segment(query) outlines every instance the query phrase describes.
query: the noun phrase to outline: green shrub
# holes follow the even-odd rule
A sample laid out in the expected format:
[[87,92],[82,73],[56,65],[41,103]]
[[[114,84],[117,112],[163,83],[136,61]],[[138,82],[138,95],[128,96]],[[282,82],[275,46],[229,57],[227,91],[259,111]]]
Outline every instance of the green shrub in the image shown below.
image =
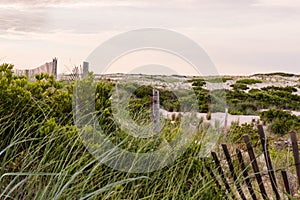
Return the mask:
[[[295,91],[292,87],[284,87],[280,88],[266,87],[265,90],[251,89],[248,93],[240,89],[234,90],[225,90],[226,94],[226,99],[229,107],[232,112],[236,112],[240,113],[245,114],[250,111],[254,114],[258,114],[259,110],[264,109],[268,109],[272,108],[288,110],[299,110],[300,106],[300,96],[290,92]],[[249,107],[248,111],[244,109],[246,104],[250,105],[254,105]]]
[[249,123],[246,123],[239,125],[238,122],[233,122],[230,127],[230,128],[227,133],[229,141],[237,144],[244,143],[243,135],[248,134],[252,143],[253,144],[257,144],[259,141],[259,137],[258,130],[254,125],[253,123],[247,124]]
[[296,92],[297,92],[297,89],[294,87],[289,86],[285,87],[267,86],[269,87],[265,87],[261,88],[261,90],[266,91],[273,92],[284,91],[289,93]]
[[253,84],[262,83],[262,81],[257,79],[240,79],[242,80],[237,80],[236,83],[249,85]]
[[224,83],[229,80],[234,80],[231,78],[221,77],[223,78],[219,77],[221,78],[214,78],[205,80],[206,82],[215,83]]
[[236,83],[230,86],[233,87],[234,90],[245,90],[249,89],[247,85],[245,84],[240,83]]
[[205,79],[199,78],[193,78],[195,79],[188,80],[188,82],[192,82],[192,86],[195,87],[201,87],[207,84],[206,83],[204,80]]
[[288,77],[292,77],[296,75],[294,74],[280,72],[276,72],[274,73],[260,74],[254,74],[254,76],[277,76]]
[[278,110],[270,109],[272,110],[265,111],[260,113],[260,119],[268,123],[270,131],[276,134],[280,134],[282,135],[286,134],[293,128],[299,128],[300,124],[300,118],[295,115],[292,115],[290,112],[286,111]]

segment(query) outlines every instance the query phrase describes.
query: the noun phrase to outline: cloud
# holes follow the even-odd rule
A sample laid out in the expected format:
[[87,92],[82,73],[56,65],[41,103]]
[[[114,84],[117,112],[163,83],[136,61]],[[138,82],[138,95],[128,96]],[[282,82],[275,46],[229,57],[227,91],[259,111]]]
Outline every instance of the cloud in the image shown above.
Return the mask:
[[76,0],[1,0],[1,2],[0,4],[5,5],[10,5],[15,4],[26,5],[30,6],[31,5],[47,5],[63,3],[73,3],[78,1]]
[[289,7],[291,8],[300,7],[300,1],[290,0],[257,0],[257,1],[254,5],[258,6],[273,7],[278,7],[285,8]]
[[0,16],[0,31],[6,31],[10,30],[19,31],[29,32],[38,31],[40,30],[45,22],[45,14],[40,10],[24,10],[12,8],[7,8],[9,9],[1,9]]
[[174,29],[181,28],[213,30],[240,29],[246,26],[254,26],[261,24],[275,23],[286,20],[291,17],[298,19],[296,12],[291,12],[284,9],[268,9],[266,5],[284,5],[286,0],[229,0],[225,1],[221,0],[178,0],[168,1],[154,0],[150,1],[146,0],[55,0],[1,0],[0,5],[0,31],[13,30],[28,32],[34,31],[41,32],[64,31],[70,31],[78,33],[92,33],[115,30],[126,30],[144,27],[162,27]]
[[[95,27],[107,24],[106,28],[110,28],[115,25],[118,25],[118,21],[117,17],[112,16],[111,19],[107,18],[111,12],[119,12],[127,18],[132,16],[130,8],[135,7],[146,7],[150,5],[144,1],[128,0],[117,0],[113,1],[105,0],[100,1],[94,0],[0,0],[0,32],[10,31],[31,32],[49,32],[58,30],[62,31],[89,32],[94,32],[99,30]],[[93,26],[86,26],[93,23]],[[114,14],[118,17],[118,13]],[[83,26],[85,29],[81,29]]]
[[[77,0],[0,0],[0,33],[9,31],[18,32],[16,31],[23,32],[48,32],[54,30],[47,29],[47,24],[49,20],[48,9],[56,7],[60,7],[76,5],[83,1]],[[85,4],[93,2],[92,0],[85,0]]]
[[72,7],[97,5],[124,5],[133,3],[137,3],[140,1],[132,0],[113,0],[115,1],[103,0],[99,1],[95,0],[1,0],[0,5],[1,6],[13,6],[18,7],[22,6],[23,8],[30,7],[38,7],[42,8],[55,7]]
[[[220,67],[227,66],[222,72],[227,73],[230,65],[232,72],[237,69],[233,68],[243,66],[252,70],[253,66],[260,67],[284,66],[289,65],[299,71],[299,60],[296,56],[300,51],[300,14],[299,10],[300,2],[293,0],[175,0],[168,1],[153,0],[0,0],[0,27],[1,55],[11,56],[17,60],[19,56],[33,54],[27,62],[37,59],[36,55],[40,54],[44,56],[34,62],[40,62],[50,55],[60,55],[67,65],[69,57],[79,63],[88,52],[92,51],[96,44],[109,38],[115,34],[129,30],[147,27],[160,27],[178,31],[190,37],[200,44],[204,45],[208,52]],[[46,46],[47,52],[39,51]],[[25,63],[24,59],[20,59],[19,64]],[[2,45],[6,42],[6,47]]]

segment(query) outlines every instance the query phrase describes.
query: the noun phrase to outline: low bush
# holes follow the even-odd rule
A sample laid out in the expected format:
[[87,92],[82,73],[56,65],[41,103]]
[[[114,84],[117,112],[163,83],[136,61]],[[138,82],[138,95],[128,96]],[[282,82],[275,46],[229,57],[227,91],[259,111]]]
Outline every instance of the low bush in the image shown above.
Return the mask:
[[230,127],[227,133],[228,137],[227,139],[232,143],[239,144],[244,143],[243,135],[248,134],[253,145],[254,143],[255,147],[257,145],[259,141],[259,137],[258,130],[253,123],[247,124],[249,123],[246,123],[239,125],[238,122],[233,122]]
[[236,83],[230,86],[233,87],[234,90],[245,90],[249,89],[247,85],[245,84],[240,83]]
[[257,79],[240,79],[242,80],[237,80],[236,83],[249,85],[253,84],[262,83],[262,81]]
[[294,115],[287,111],[278,110],[270,109],[272,110],[265,111],[260,113],[260,119],[268,123],[269,125],[269,130],[273,133],[282,135],[286,134],[292,129],[298,129],[300,126],[300,118],[295,115]]

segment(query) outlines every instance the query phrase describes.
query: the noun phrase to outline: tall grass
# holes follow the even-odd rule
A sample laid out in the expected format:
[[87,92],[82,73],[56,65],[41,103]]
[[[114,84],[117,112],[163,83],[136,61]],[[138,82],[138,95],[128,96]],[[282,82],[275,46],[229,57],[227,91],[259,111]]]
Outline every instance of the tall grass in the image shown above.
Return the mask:
[[[203,169],[203,161],[200,160],[197,154],[199,147],[193,146],[180,158],[172,165],[151,173],[137,174],[133,174],[117,171],[107,167],[90,155],[82,144],[77,134],[74,134],[67,138],[64,127],[59,127],[52,130],[45,137],[39,138],[35,136],[37,132],[27,132],[32,126],[37,126],[33,123],[28,129],[18,130],[12,134],[9,143],[1,148],[1,163],[0,192],[1,199],[207,199],[216,198],[212,188],[214,188],[212,178],[208,176],[203,177],[199,174]],[[5,133],[4,131],[7,125],[13,126],[13,122],[10,124],[1,125],[0,130],[1,135]]]
[[[199,158],[201,144],[193,143],[184,154],[172,164],[157,171],[145,173],[129,173],[117,171],[106,166],[100,162],[88,152],[82,142],[77,129],[72,124],[71,113],[66,115],[70,121],[68,122],[51,117],[50,112],[44,110],[38,115],[33,114],[25,118],[25,113],[28,114],[28,107],[16,107],[15,112],[9,115],[2,115],[0,121],[0,136],[2,140],[0,146],[0,199],[222,199],[222,193],[216,189],[215,185],[212,178],[204,168],[207,163]],[[44,104],[43,99],[35,102],[38,105]]]

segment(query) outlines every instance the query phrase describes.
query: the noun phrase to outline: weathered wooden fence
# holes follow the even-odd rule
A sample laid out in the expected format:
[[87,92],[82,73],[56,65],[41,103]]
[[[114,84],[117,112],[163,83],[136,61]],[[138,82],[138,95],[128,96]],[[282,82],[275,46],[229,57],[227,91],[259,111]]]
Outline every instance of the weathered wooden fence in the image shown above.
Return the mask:
[[57,58],[53,58],[52,62],[48,62],[39,67],[32,69],[15,69],[14,71],[15,75],[22,75],[26,76],[30,79],[33,79],[36,74],[45,73],[46,73],[50,75],[54,75],[55,79],[57,79]]
[[[268,148],[268,142],[264,132],[263,128],[260,124],[258,127],[264,160],[267,170],[261,170],[262,166],[260,166],[248,135],[243,135],[246,146],[246,150],[244,151],[248,156],[242,153],[241,149],[236,149],[236,154],[231,155],[226,144],[221,144],[222,150],[218,157],[216,152],[211,152],[213,164],[205,168],[206,169],[215,182],[216,188],[224,194],[228,199],[244,199],[242,200],[251,199],[255,200],[258,199],[287,199],[292,197],[291,182],[288,176],[286,169],[274,169],[273,167]],[[290,167],[295,167],[298,181],[298,189],[300,186],[300,164],[298,144],[295,131],[290,133],[294,160],[294,164]],[[284,189],[279,189],[278,185],[278,181],[281,181],[282,185],[284,185]],[[252,170],[251,174],[247,173]],[[224,159],[220,159],[223,155]]]

